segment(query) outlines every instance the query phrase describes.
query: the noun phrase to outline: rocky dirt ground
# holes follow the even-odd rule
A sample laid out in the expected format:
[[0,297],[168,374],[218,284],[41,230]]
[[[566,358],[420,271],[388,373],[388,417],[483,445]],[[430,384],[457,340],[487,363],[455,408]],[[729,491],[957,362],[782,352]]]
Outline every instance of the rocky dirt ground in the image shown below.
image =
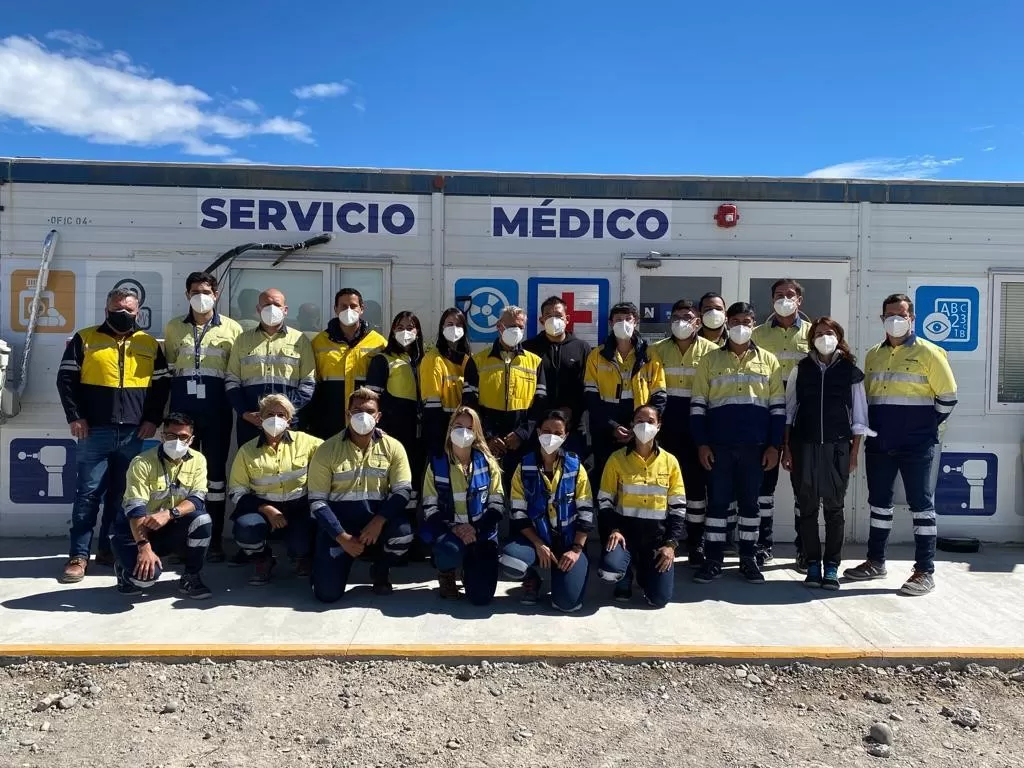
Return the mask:
[[1024,766],[1024,668],[1007,672],[974,664],[959,672],[948,667],[821,668],[800,664],[778,667],[593,662],[567,665],[492,663],[454,667],[411,662],[258,661],[204,662],[176,665],[141,663],[90,665],[37,662],[0,668],[0,767],[56,766],[197,768],[467,766],[483,767],[668,766],[792,768],[868,766],[991,767]]

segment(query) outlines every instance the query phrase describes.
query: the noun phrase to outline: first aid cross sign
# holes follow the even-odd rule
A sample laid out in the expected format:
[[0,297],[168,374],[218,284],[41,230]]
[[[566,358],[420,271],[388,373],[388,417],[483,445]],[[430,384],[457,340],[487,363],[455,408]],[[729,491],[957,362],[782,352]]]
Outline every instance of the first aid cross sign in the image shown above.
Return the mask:
[[608,311],[609,283],[607,279],[596,279],[533,277],[528,279],[528,315],[531,321],[540,319],[540,306],[548,297],[557,296],[565,303],[569,321],[569,329],[575,336],[595,345],[604,341],[607,331],[606,316]]

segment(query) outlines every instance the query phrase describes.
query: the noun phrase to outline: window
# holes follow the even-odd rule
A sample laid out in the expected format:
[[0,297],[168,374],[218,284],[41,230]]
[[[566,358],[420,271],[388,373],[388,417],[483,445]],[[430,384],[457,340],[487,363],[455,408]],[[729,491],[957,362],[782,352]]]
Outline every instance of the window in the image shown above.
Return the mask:
[[1024,330],[1018,320],[1024,316],[1024,275],[1004,276],[996,275],[992,293],[998,303],[993,314],[995,325],[993,329],[993,364],[996,368],[992,376],[994,387],[990,395],[990,405],[993,410],[1007,410],[1024,411]]
[[365,309],[363,318],[371,328],[387,336],[390,329],[390,317],[385,318],[386,303],[384,299],[384,270],[377,268],[365,268],[343,267],[338,269],[338,290],[345,288],[353,288],[362,293]]
[[310,269],[277,269],[262,267],[231,268],[229,279],[229,315],[247,329],[255,327],[259,322],[257,307],[259,294],[269,288],[275,288],[284,293],[289,310],[287,323],[310,335],[314,335],[325,328],[333,309],[329,297],[325,269],[321,267]]

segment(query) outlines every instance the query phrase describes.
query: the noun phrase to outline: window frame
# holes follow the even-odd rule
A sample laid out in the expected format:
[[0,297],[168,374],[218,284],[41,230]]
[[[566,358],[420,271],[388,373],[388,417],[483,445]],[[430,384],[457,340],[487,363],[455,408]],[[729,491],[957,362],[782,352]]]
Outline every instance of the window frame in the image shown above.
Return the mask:
[[989,361],[986,372],[988,378],[987,387],[986,414],[1024,414],[1024,402],[1000,402],[998,398],[999,376],[999,365],[1001,350],[1002,290],[1006,283],[1018,283],[1024,285],[1024,271],[1001,270],[997,272],[990,272],[989,289],[992,309],[989,318]]

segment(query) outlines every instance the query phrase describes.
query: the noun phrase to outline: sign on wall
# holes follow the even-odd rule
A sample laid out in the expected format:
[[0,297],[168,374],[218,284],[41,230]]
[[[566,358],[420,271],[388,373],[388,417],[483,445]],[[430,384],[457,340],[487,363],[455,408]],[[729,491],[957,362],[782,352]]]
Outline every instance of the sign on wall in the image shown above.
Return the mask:
[[607,335],[607,315],[609,308],[609,280],[603,279],[545,277],[531,277],[528,281],[528,323],[536,323],[541,315],[540,307],[544,300],[552,296],[559,296],[565,304],[569,315],[569,332],[593,345],[602,343]]
[[14,438],[9,445],[9,462],[10,502],[17,504],[54,504],[69,503],[74,500],[76,481],[76,441],[71,439],[45,438]]
[[[67,270],[50,270],[45,285],[39,295],[36,333],[54,333],[69,335],[75,330],[76,284],[75,272]],[[33,300],[37,289],[38,269],[17,269],[10,274],[10,310],[9,327],[16,332],[25,332],[29,324]]]
[[973,286],[922,285],[917,287],[914,296],[916,323],[915,334],[937,345],[951,353],[975,352],[979,346],[980,290]]
[[80,325],[84,326],[101,323],[105,316],[106,297],[109,291],[115,288],[126,288],[139,298],[139,311],[137,317],[137,328],[161,337],[171,309],[170,266],[142,263],[135,261],[129,262],[127,267],[124,263],[90,261],[88,265],[86,294],[91,305],[85,317],[80,319]]
[[671,238],[671,205],[661,201],[591,200],[569,199],[491,198],[491,236],[497,238],[518,238],[570,240],[578,239],[646,242]]
[[938,478],[935,495],[936,514],[964,516],[994,516],[997,510],[998,458],[994,453],[974,453],[944,452],[940,455]]
[[519,285],[516,280],[493,278],[463,278],[455,281],[454,292],[455,306],[466,312],[468,328],[468,337],[471,343],[492,342],[497,338],[497,324],[504,307],[514,305],[519,306]]

